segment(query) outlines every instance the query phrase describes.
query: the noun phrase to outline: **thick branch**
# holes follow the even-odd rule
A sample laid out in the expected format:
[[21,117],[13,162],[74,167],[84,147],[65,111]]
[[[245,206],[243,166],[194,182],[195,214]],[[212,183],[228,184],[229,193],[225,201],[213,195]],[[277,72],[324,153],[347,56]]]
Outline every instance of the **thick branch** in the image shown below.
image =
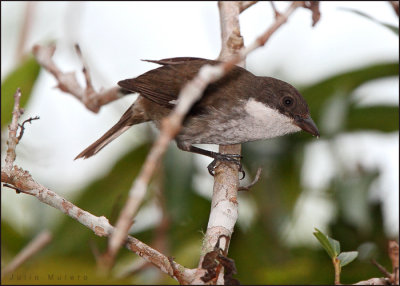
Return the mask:
[[[106,217],[102,216],[98,217],[76,206],[64,198],[35,181],[29,173],[21,168],[15,167],[8,173],[1,171],[1,181],[12,185],[19,189],[22,192],[34,196],[40,201],[61,211],[90,229],[97,235],[108,237],[114,232],[115,228],[111,225]],[[125,247],[129,249],[157,267],[163,272],[176,279],[168,257],[159,252],[142,242],[131,236],[126,236],[124,240]],[[175,262],[174,261],[175,268],[181,271],[181,275],[189,279],[191,274],[194,271],[187,269]]]
[[[233,232],[238,216],[238,210],[237,193],[239,184],[238,175],[238,166],[234,164],[220,163],[215,170],[214,184],[209,221],[204,239],[198,267],[202,266],[205,255],[213,250],[217,242],[220,241],[221,247],[228,252],[230,238]],[[228,61],[232,56],[237,54],[243,48],[244,44],[243,39],[240,33],[239,17],[242,7],[242,2],[220,1],[218,4],[220,17],[221,35],[221,51],[219,56],[219,60]],[[225,154],[241,154],[241,144],[225,146],[219,146],[219,152]],[[223,283],[223,271],[219,271],[217,278],[217,284]],[[237,64],[244,68],[245,66],[245,57]],[[221,241],[218,238],[225,237]]]
[[[216,168],[212,203],[209,221],[207,231],[203,241],[202,254],[199,264],[200,267],[206,253],[211,251],[221,235],[224,235],[230,239],[238,216],[238,211],[237,192],[239,184],[238,179],[238,167],[232,164],[222,163]],[[232,68],[236,63],[244,68],[246,55],[255,49],[265,44],[269,38],[287,19],[290,14],[298,7],[302,5],[302,3],[293,2],[284,14],[278,14],[272,26],[253,43],[247,48],[243,50],[243,40],[240,34],[239,18],[240,10],[240,2],[219,2],[221,29],[222,47],[219,59],[226,61],[225,70]],[[220,146],[220,153],[240,154],[240,145],[234,145],[230,146]],[[221,274],[217,283],[221,283],[222,275]],[[224,248],[228,250],[228,245]]]
[[[18,167],[14,163],[16,155],[15,151],[18,140],[17,136],[18,122],[21,112],[19,105],[21,93],[18,88],[14,98],[15,104],[11,123],[9,127],[9,137],[7,142],[8,146],[7,154],[5,159],[6,163],[1,170],[1,182],[4,182],[3,186],[10,187],[19,193],[23,193],[34,196],[40,201],[61,211],[90,229],[98,236],[109,236],[113,233],[115,229],[104,216],[99,217],[95,216],[88,212],[81,209],[62,197],[35,181],[29,172]],[[163,272],[178,280],[192,281],[194,276],[204,272],[204,271],[195,269],[193,270],[185,268],[154,249],[133,237],[126,235],[123,240],[123,243],[126,247],[157,267]],[[46,239],[40,238],[41,244],[36,243],[32,246],[28,248],[29,252],[23,251],[17,261],[8,266],[9,272],[16,268],[21,263],[28,258],[27,254],[32,255],[34,250],[38,249]],[[179,277],[176,277],[177,273],[179,273]]]
[[56,45],[45,46],[35,45],[33,48],[33,53],[38,63],[55,77],[58,83],[58,88],[63,91],[72,95],[80,101],[90,110],[96,113],[99,111],[100,107],[110,102],[120,98],[121,95],[119,87],[115,87],[96,93],[92,85],[87,66],[82,56],[79,46],[75,46],[77,52],[83,63],[83,71],[87,84],[86,88],[81,87],[77,80],[74,72],[64,73],[57,67],[52,58],[56,49]]
[[358,282],[351,285],[390,285],[388,279],[386,278],[372,278],[370,279]]

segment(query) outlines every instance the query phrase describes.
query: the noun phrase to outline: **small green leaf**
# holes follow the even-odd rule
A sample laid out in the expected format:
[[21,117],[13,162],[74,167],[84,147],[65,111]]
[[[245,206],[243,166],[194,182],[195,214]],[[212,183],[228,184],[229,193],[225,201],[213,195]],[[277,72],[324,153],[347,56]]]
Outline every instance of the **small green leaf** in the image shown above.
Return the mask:
[[327,252],[330,257],[332,258],[337,257],[337,256],[340,252],[340,244],[338,241],[331,238],[326,235],[316,228],[315,229],[314,236],[315,236]]
[[343,252],[339,254],[338,258],[340,261],[340,266],[342,267],[348,264],[353,261],[353,260],[357,258],[358,254],[358,252],[356,251],[352,251],[348,252]]
[[327,237],[335,252],[335,256],[337,256],[340,252],[340,245],[339,241],[336,240],[331,238],[328,235]]
[[339,9],[347,11],[352,12],[368,19],[383,26],[387,28],[397,35],[399,35],[399,28],[393,25],[385,23],[374,18],[360,11],[354,9],[348,8],[339,8]]
[[29,57],[23,62],[12,72],[4,79],[1,85],[1,127],[5,126],[11,121],[14,102],[14,98],[13,96],[19,86],[22,94],[20,102],[20,106],[24,107],[28,101],[30,97],[31,92],[35,82],[39,74],[40,66],[37,62],[33,57]]

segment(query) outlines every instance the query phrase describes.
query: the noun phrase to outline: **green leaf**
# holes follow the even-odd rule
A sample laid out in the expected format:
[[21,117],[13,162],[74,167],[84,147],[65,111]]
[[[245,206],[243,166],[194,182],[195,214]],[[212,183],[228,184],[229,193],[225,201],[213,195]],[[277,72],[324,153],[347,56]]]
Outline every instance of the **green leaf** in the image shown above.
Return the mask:
[[348,264],[353,261],[353,260],[357,258],[358,254],[358,252],[356,251],[352,251],[348,252],[342,252],[338,257],[338,258],[340,261],[340,266],[342,267]]
[[353,107],[348,111],[346,126],[346,130],[354,130],[369,129],[376,130],[384,132],[391,132],[399,130],[399,108],[396,106],[369,106],[367,107]]
[[317,124],[317,126],[325,111],[323,107],[326,100],[339,92],[350,96],[356,88],[369,81],[382,78],[395,76],[397,77],[399,73],[398,62],[393,62],[391,63],[383,63],[371,65],[338,74],[307,87],[301,88],[300,92],[307,101],[308,104],[311,111],[312,117]]
[[30,97],[31,92],[35,82],[39,74],[40,66],[35,59],[31,56],[23,62],[12,72],[5,78],[1,85],[1,127],[5,126],[11,121],[14,102],[13,96],[19,86],[22,94],[20,102],[20,106],[23,107],[26,105]]
[[374,18],[360,11],[354,9],[348,8],[342,8],[344,7],[338,9],[340,9],[346,11],[352,12],[368,19],[383,26],[387,28],[397,35],[399,35],[399,28],[393,25],[385,23]]
[[331,238],[328,235],[327,237],[329,242],[332,246],[334,250],[335,256],[337,256],[340,252],[340,245],[339,241],[336,240]]
[[320,229],[315,228],[314,236],[315,236],[327,252],[330,257],[332,258],[337,257],[337,256],[340,252],[340,244],[338,241],[331,238],[326,235],[319,230]]

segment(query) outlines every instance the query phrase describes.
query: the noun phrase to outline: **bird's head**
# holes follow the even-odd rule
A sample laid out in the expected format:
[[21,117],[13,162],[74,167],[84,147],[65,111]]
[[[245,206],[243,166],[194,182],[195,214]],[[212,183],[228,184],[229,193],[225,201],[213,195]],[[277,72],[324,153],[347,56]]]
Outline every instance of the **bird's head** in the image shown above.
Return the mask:
[[264,92],[255,98],[256,101],[264,104],[268,107],[276,111],[277,111],[277,117],[284,116],[283,118],[289,119],[289,122],[314,136],[319,137],[319,132],[317,127],[313,120],[312,120],[308,106],[305,100],[299,92],[291,85],[283,81],[269,77],[259,77],[262,88]]

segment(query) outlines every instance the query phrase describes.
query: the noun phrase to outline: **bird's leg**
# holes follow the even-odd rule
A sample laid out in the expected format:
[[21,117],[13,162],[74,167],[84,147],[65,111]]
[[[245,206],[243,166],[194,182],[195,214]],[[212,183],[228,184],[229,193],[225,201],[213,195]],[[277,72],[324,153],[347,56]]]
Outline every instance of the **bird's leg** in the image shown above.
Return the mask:
[[182,150],[207,156],[213,158],[214,160],[209,164],[207,168],[209,172],[213,177],[214,175],[214,170],[216,166],[217,161],[221,161],[230,162],[234,163],[239,166],[239,170],[242,174],[242,176],[241,180],[245,178],[245,173],[242,167],[240,160],[242,156],[238,154],[224,154],[207,150],[202,149],[191,145],[189,145],[177,143],[178,148]]

